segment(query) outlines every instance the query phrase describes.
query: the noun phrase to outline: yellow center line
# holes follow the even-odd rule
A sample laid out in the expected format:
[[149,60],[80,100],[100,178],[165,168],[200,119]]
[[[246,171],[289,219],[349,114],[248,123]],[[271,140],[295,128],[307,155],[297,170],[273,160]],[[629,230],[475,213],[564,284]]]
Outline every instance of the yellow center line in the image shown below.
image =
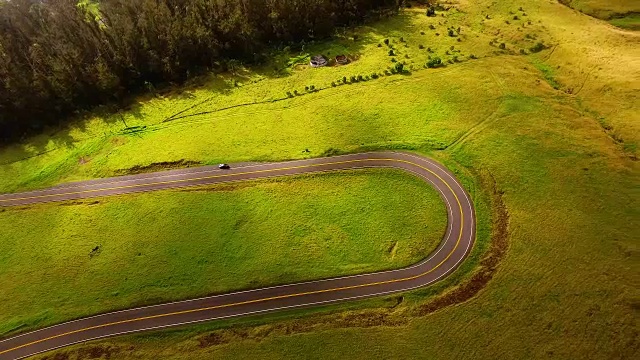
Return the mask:
[[[453,254],[457,249],[460,243],[462,237],[464,224],[464,215],[462,205],[458,197],[449,184],[437,174],[430,169],[409,161],[396,159],[356,159],[354,160],[297,166],[274,169],[260,170],[241,173],[219,175],[185,180],[177,180],[148,184],[144,184],[109,188],[108,190],[150,185],[172,183],[215,178],[239,175],[260,173],[328,165],[368,161],[393,161],[407,163],[418,167],[429,172],[435,176],[446,185],[453,195],[459,207],[461,219],[460,230],[455,246],[449,254],[433,268],[425,272],[408,277],[355,285],[288,294],[212,306],[166,313],[147,316],[101,324],[66,332],[30,342],[19,346],[2,351],[0,351],[0,355],[6,353],[50,340],[78,333],[111,326],[165,317],[219,309],[256,303],[323,293],[340,291],[408,281],[422,277],[431,273],[444,264]],[[88,190],[87,192],[107,190],[108,189],[100,189],[98,190]],[[85,191],[80,192],[68,193],[69,194],[84,193]],[[38,197],[24,198],[26,199],[40,198]],[[42,195],[45,197],[50,195]]]
[[87,190],[54,194],[50,194],[27,197],[6,199],[0,199],[0,202],[4,202],[26,200],[55,197],[70,195],[90,193],[112,190],[116,190],[132,188],[185,182],[205,180],[211,179],[254,174],[269,172],[282,171],[305,168],[344,164],[348,163],[370,161],[376,161],[380,160],[385,161],[404,161],[387,158],[382,158],[380,159],[358,159],[324,163],[303,165],[273,169],[256,170],[245,172],[231,173],[201,177],[165,181],[121,186]]

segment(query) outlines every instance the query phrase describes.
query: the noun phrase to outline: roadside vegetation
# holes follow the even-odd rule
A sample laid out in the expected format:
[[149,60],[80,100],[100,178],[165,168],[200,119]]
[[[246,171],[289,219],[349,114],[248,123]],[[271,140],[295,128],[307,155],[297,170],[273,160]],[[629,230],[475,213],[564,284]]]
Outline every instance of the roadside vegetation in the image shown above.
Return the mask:
[[[104,356],[129,359],[349,358],[354,359],[387,358],[638,358],[637,318],[640,296],[637,274],[640,169],[638,163],[638,146],[640,139],[638,33],[621,30],[555,2],[526,0],[486,1],[459,1],[443,4],[427,17],[428,8],[413,4],[394,17],[338,32],[332,39],[274,51],[271,62],[256,67],[237,62],[225,73],[194,79],[184,88],[155,89],[118,114],[105,108],[79,118],[70,127],[31,138],[1,151],[0,180],[1,191],[35,188],[60,182],[185,164],[292,159],[375,149],[406,149],[433,156],[455,170],[475,196],[484,236],[463,268],[441,284],[407,294],[334,307],[272,315],[107,340],[60,351],[56,355],[83,358]],[[475,278],[470,274],[486,271],[479,261],[490,248],[488,226],[499,218],[508,224],[508,247],[488,282],[475,292],[436,310],[430,305],[462,288]],[[349,54],[350,64],[313,69],[307,66],[307,56]],[[482,202],[491,191],[477,179],[491,178],[508,216],[499,217]]]
[[86,201],[6,209],[0,213],[0,227],[4,229],[0,247],[0,334],[42,326],[106,311],[251,288],[403,267],[418,262],[435,249],[444,235],[447,223],[445,206],[436,191],[421,179],[396,170],[359,170],[353,171],[215,186],[177,191],[167,191]]

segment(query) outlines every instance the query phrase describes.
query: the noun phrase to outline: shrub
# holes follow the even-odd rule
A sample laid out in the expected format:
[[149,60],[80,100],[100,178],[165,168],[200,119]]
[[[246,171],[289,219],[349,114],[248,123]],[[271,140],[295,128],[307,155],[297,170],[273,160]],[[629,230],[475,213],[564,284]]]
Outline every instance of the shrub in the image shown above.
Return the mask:
[[434,68],[442,66],[442,62],[441,58],[437,57],[435,57],[431,59],[426,64],[428,68]]
[[477,59],[477,56],[473,54],[472,54],[468,57],[471,59]]
[[457,40],[458,42],[462,42],[462,39],[461,38],[457,38]]
[[397,62],[394,68],[396,72],[401,73],[404,71],[404,64],[399,62],[398,64]]
[[519,18],[517,15],[513,17],[513,20],[519,20]]
[[521,49],[519,50],[520,54],[525,55],[526,55],[526,53],[525,49]]
[[408,54],[405,54],[405,58],[408,59],[410,58]]
[[429,7],[426,12],[426,16],[431,17],[432,17],[436,16],[435,9],[434,7]]
[[531,51],[529,52],[535,53],[539,52],[547,48],[546,47],[542,42],[539,42],[534,45],[534,46],[529,49]]
[[384,73],[387,77],[388,76],[391,74],[389,70],[385,70]]
[[287,91],[286,94],[288,98],[290,98],[294,96],[290,91]]
[[299,94],[298,90],[294,90],[294,95],[297,95],[295,96],[299,95]]
[[399,40],[400,42],[404,42],[404,38],[402,37],[400,37]]
[[506,45],[505,43],[501,43],[499,46],[499,48],[504,50],[505,48],[506,50]]
[[392,58],[391,61],[392,62],[394,63],[398,61],[394,58]]
[[448,62],[449,64],[453,64],[453,60],[451,59],[449,59]]
[[309,85],[309,89],[311,92],[315,91],[315,87],[316,86],[312,85],[310,87]]
[[371,76],[372,79],[378,79],[379,77],[380,76],[376,73],[372,73]]
[[343,83],[345,83],[346,85],[347,81],[347,77],[345,76],[344,75],[342,79]]
[[382,44],[380,43],[379,42],[378,47],[382,47]]
[[424,49],[424,45],[421,44],[417,47],[420,49]]
[[385,45],[389,45],[389,39],[384,39],[384,41]]
[[336,87],[338,85],[334,82],[332,82],[331,85],[332,87]]
[[433,50],[429,47],[428,46],[427,50],[430,54],[432,51]]
[[451,37],[455,37],[456,35],[453,29],[449,29],[448,31],[448,35]]
[[437,36],[441,35],[439,33],[435,33],[436,37]]
[[309,86],[305,86],[305,91],[309,91]]
[[358,81],[363,81],[363,76],[362,75],[358,75],[357,78]]
[[354,83],[352,82],[357,82],[357,80],[356,76],[351,76],[350,79],[351,82]]
[[453,56],[453,62],[460,62],[460,60],[459,60],[457,55],[455,56]]
[[434,25],[432,24],[430,24],[429,27],[429,29],[434,30],[436,29]]
[[425,35],[425,32],[424,31],[420,31],[420,33],[421,35]]
[[393,50],[394,49],[390,49],[388,53],[389,56],[395,56],[395,54]]

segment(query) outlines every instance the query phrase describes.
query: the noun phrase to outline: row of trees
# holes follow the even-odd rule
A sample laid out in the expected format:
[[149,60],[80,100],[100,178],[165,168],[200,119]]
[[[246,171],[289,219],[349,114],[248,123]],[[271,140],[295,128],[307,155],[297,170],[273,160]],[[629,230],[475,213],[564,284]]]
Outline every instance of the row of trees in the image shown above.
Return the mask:
[[337,26],[347,26],[395,9],[401,0],[99,0],[39,0],[0,0],[0,138],[14,138],[28,131],[37,130],[48,124],[58,123],[75,111],[100,104],[118,102],[149,83],[180,82],[192,75],[234,58],[246,62],[258,61],[268,46],[330,36]]

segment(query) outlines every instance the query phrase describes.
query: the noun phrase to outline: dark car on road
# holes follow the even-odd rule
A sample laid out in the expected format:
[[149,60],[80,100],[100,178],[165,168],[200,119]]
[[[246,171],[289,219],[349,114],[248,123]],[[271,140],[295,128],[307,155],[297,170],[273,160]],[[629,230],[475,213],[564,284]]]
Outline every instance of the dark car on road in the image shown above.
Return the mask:
[[218,167],[220,169],[230,169],[230,165],[226,164],[222,163],[224,164],[219,164]]

